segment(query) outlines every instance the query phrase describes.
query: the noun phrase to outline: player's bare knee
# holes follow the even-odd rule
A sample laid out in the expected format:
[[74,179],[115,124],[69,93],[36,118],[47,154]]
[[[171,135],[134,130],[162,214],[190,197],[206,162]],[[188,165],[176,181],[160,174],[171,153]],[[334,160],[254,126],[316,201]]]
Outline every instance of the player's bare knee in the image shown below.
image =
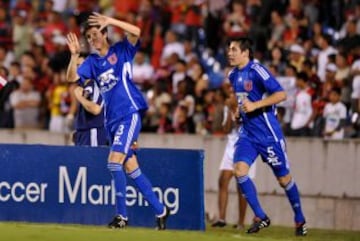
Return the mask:
[[125,160],[126,156],[125,154],[119,152],[115,152],[113,151],[111,152],[110,152],[108,160],[109,163],[114,163],[123,164]]
[[135,154],[133,155],[129,158],[125,164],[125,169],[127,173],[130,173],[135,170],[139,168],[139,165],[138,164],[136,155]]
[[234,164],[234,172],[236,177],[240,177],[248,175],[249,169],[249,165],[245,162],[238,162]]
[[280,186],[284,188],[291,182],[292,178],[290,174],[288,174],[286,175],[278,178],[278,183],[279,181]]

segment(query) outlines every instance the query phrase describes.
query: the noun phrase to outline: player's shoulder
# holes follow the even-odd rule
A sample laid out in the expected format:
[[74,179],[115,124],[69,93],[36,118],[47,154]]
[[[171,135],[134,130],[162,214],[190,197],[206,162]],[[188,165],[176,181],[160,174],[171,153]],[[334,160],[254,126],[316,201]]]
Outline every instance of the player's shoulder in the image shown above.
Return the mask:
[[228,79],[232,78],[236,73],[237,68],[235,67],[230,70],[229,71],[227,75]]
[[267,68],[260,63],[258,62],[253,62],[250,67],[252,73],[253,71],[254,75],[255,73],[259,76],[264,80],[266,80],[270,78],[270,74],[268,70],[266,69]]

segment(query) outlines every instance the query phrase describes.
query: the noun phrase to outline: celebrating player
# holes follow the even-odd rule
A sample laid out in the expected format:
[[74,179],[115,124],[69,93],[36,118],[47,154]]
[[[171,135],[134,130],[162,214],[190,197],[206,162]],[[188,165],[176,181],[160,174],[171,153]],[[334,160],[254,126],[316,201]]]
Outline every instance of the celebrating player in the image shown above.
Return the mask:
[[[163,205],[152,190],[152,185],[147,178],[141,171],[134,151],[131,147],[137,140],[141,127],[141,117],[147,108],[147,104],[141,93],[134,84],[132,80],[132,62],[135,54],[140,45],[139,41],[140,29],[132,24],[96,13],[89,17],[89,18],[83,29],[83,34],[92,48],[96,52],[89,55],[81,65],[77,68],[77,64],[80,52],[80,45],[77,36],[73,33],[69,33],[67,37],[67,41],[71,54],[71,59],[68,68],[67,75],[67,79],[73,82],[78,80],[81,82],[91,79],[95,80],[100,89],[105,105],[105,127],[110,138],[111,149],[108,159],[108,168],[112,175],[115,184],[116,194],[116,215],[112,221],[107,225],[111,228],[123,228],[128,224],[128,219],[125,200],[126,200],[126,184],[125,171],[134,182],[138,188],[153,208],[157,217],[157,227],[160,231],[166,228],[166,220],[169,214],[168,208]],[[112,45],[109,44],[108,40],[107,25],[112,25],[121,28],[127,33],[123,40]]]

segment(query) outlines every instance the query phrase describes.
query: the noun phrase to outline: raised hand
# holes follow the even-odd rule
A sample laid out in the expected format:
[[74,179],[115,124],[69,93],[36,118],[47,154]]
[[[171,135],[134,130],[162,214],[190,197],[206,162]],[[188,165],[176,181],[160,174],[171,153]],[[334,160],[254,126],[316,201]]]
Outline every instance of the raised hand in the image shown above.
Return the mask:
[[73,54],[80,54],[81,49],[80,44],[76,35],[77,34],[71,33],[70,32],[67,36],[67,44],[72,55]]
[[89,25],[92,26],[99,26],[99,31],[100,31],[108,25],[109,25],[109,20],[110,18],[104,15],[98,14],[100,13],[93,12],[92,15],[89,16],[88,21]]

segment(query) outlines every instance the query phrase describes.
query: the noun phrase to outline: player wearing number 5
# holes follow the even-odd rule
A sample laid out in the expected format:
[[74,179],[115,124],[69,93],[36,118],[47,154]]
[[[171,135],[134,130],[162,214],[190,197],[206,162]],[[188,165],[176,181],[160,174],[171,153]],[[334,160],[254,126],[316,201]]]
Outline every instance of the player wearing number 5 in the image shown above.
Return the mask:
[[256,233],[261,229],[269,226],[271,221],[262,208],[259,202],[255,186],[248,174],[249,168],[254,162],[259,154],[263,161],[269,165],[277,179],[279,183],[284,189],[294,212],[295,230],[295,234],[299,236],[303,236],[307,234],[305,222],[305,218],[302,211],[299,192],[296,184],[290,173],[286,150],[285,140],[279,123],[275,114],[275,107],[274,105],[286,99],[286,94],[280,85],[267,69],[260,64],[253,61],[252,43],[250,39],[246,38],[233,39],[229,41],[227,51],[229,64],[234,68],[229,74],[229,79],[236,94],[237,98],[238,106],[235,111],[235,115],[240,115],[242,120],[242,125],[239,132],[239,137],[235,147],[234,159],[235,173],[238,185],[255,215],[254,221],[247,233]]
[[[147,108],[147,104],[141,93],[134,84],[132,80],[132,62],[135,54],[140,45],[139,40],[140,32],[139,28],[126,22],[118,20],[97,13],[93,13],[89,18],[83,29],[83,34],[90,45],[95,52],[89,55],[78,68],[77,64],[80,52],[80,44],[75,34],[69,33],[67,37],[67,43],[71,54],[71,58],[67,72],[67,79],[72,82],[79,81],[80,83],[92,78],[99,87],[104,101],[105,113],[105,127],[110,138],[111,149],[108,159],[108,168],[112,175],[115,184],[116,196],[116,214],[113,220],[109,224],[109,228],[124,228],[128,222],[128,218],[126,208],[126,183],[125,172],[131,177],[140,191],[154,209],[157,219],[157,229],[165,229],[165,223],[166,219],[169,214],[169,210],[162,204],[152,190],[152,185],[140,169],[137,161],[136,154],[131,147],[137,140],[141,127],[141,117]],[[127,33],[123,40],[112,45],[109,44],[106,26],[111,25],[122,29]]]

